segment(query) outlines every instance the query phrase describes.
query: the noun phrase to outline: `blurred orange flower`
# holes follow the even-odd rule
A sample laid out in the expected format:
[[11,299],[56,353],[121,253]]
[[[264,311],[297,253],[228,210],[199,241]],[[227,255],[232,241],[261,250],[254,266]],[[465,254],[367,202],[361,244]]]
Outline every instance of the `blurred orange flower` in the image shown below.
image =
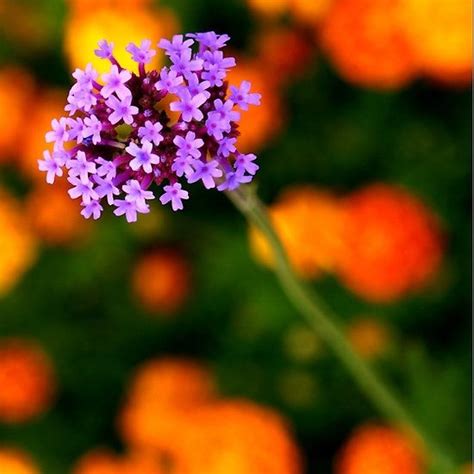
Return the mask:
[[249,7],[258,14],[270,17],[276,17],[280,16],[286,12],[288,8],[289,0],[247,0]]
[[[329,193],[309,186],[301,186],[288,189],[269,210],[269,214],[291,262],[297,272],[303,277],[312,278],[318,275],[321,270],[331,271],[336,261],[336,255],[341,249],[341,235],[343,220],[339,200]],[[272,251],[265,237],[255,228],[250,228],[250,244],[254,254],[260,262],[270,267],[274,267],[274,259]]]
[[283,124],[283,112],[281,99],[275,83],[271,81],[266,72],[258,60],[253,60],[241,58],[237,60],[237,66],[229,70],[227,77],[230,84],[239,86],[242,80],[248,80],[252,85],[252,90],[262,94],[261,106],[251,106],[248,111],[241,112],[241,119],[239,123],[239,130],[241,134],[238,139],[238,150],[244,153],[249,152],[254,152],[267,144],[267,142],[278,134]]
[[339,252],[338,273],[344,284],[361,297],[373,302],[390,302],[426,284],[439,268],[442,255],[442,240],[435,216],[422,203],[402,189],[384,184],[375,184],[357,191],[345,199],[345,223],[342,237],[344,242],[343,251]]
[[0,343],[0,388],[0,420],[4,422],[13,423],[25,422],[39,415],[50,407],[55,392],[56,384],[51,362],[42,349],[32,342],[20,339],[2,339]]
[[0,296],[7,293],[34,262],[37,254],[37,242],[23,215],[22,210],[18,203],[10,196],[0,189]]
[[317,24],[327,13],[331,4],[335,0],[289,0],[290,11],[294,15],[296,19],[303,23]]
[[139,368],[133,378],[127,396],[124,408],[119,418],[119,430],[123,438],[130,446],[142,448],[152,448],[174,454],[181,445],[181,438],[190,425],[189,415],[196,407],[212,401],[215,396],[215,389],[213,377],[206,368],[190,360],[175,358],[164,358],[149,361]]
[[251,474],[298,474],[302,472],[300,455],[285,421],[273,411],[250,402],[237,400],[229,400],[212,404],[197,410],[190,421],[190,428],[182,435],[183,448],[176,457],[176,474]]
[[313,47],[309,40],[302,34],[298,30],[280,26],[278,27],[264,28],[257,36],[255,41],[256,43],[257,56],[262,69],[279,83],[283,83],[303,73],[305,69],[310,61],[313,54]]
[[96,450],[85,454],[77,463],[73,470],[73,474],[162,474],[161,463],[160,458],[149,453],[135,453],[124,456],[119,456],[105,450]]
[[383,89],[397,88],[404,85],[418,73],[417,63],[412,47],[400,23],[399,0],[334,0],[331,7],[322,24],[321,39],[325,50],[334,66],[343,77],[348,81],[361,86]]
[[[162,8],[158,10],[145,7],[147,2],[133,2],[129,0],[127,5],[121,2],[111,0],[100,3],[94,2],[94,8],[84,8],[79,0],[73,3],[78,7],[72,9],[65,25],[65,34],[64,47],[71,69],[79,68],[83,69],[89,62],[101,73],[108,71],[110,63],[96,57],[93,52],[99,40],[106,39],[115,44],[114,55],[123,67],[130,70],[137,70],[137,63],[133,61],[129,53],[124,50],[129,42],[139,43],[144,39],[149,39],[156,44],[162,37],[166,37],[174,33],[178,28],[177,20],[174,14],[169,10]],[[160,66],[164,56],[158,53],[152,60],[148,67],[153,68]]]
[[0,162],[10,159],[15,157],[20,144],[23,140],[25,133],[25,127],[22,126],[27,110],[33,99],[34,91],[34,81],[28,72],[16,67],[7,67],[0,70],[0,110],[4,111],[0,116]]
[[136,264],[133,270],[132,277],[132,285],[134,293],[141,304],[150,312],[157,312],[161,314],[172,314],[178,310],[188,295],[190,290],[190,268],[188,263],[181,254],[176,251],[168,249],[163,249],[146,255],[141,258]]
[[368,424],[360,427],[354,432],[336,459],[335,474],[424,474],[420,453],[416,450],[412,441],[404,434],[392,428]]
[[22,129],[22,139],[17,147],[20,159],[20,167],[25,176],[34,180],[39,180],[44,183],[44,173],[39,171],[37,160],[43,158],[43,151],[47,149],[52,150],[52,144],[46,144],[45,139],[45,135],[51,128],[51,120],[64,115],[65,97],[64,91],[51,89],[37,94],[34,106],[29,109],[29,114],[28,118],[29,126]]
[[472,66],[472,0],[449,1],[445,0],[401,0],[401,20],[423,72],[432,77],[441,81],[456,84],[467,84],[471,82]]
[[28,455],[22,451],[10,448],[0,447],[0,470],[1,474],[40,474],[40,469],[36,466]]
[[347,336],[354,349],[363,357],[368,359],[375,358],[382,355],[387,351],[392,340],[392,335],[388,327],[384,324],[372,318],[359,318],[348,325],[346,330]]
[[[90,222],[86,221],[80,214],[81,208],[79,202],[71,199],[67,193],[67,187],[62,185],[57,181],[54,187],[43,183],[37,185],[29,194],[26,201],[26,214],[36,235],[45,242],[50,245],[64,245],[81,241],[84,237],[90,227]],[[43,204],[47,202],[47,207]]]

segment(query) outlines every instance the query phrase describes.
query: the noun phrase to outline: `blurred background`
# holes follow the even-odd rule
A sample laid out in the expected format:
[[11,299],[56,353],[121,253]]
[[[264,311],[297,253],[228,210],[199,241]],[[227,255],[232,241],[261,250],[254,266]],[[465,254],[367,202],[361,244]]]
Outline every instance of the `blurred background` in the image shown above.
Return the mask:
[[51,119],[62,115],[73,70],[90,62],[101,68],[92,54],[98,39],[114,41],[120,60],[126,62],[125,44],[145,38],[156,40],[180,32],[213,30],[231,35],[230,48],[238,58],[238,67],[230,73],[230,82],[251,81],[253,89],[262,93],[262,104],[242,116],[240,149],[259,155],[258,187],[295,268],[338,314],[344,331],[356,350],[386,376],[415,416],[444,446],[464,473],[470,472],[470,284],[471,240],[470,95],[472,60],[471,1],[467,0],[51,0],[0,0],[0,474],[312,474],[426,474],[426,456],[407,433],[384,423],[319,338],[309,330],[282,293],[272,272],[272,255],[264,238],[244,221],[223,194],[196,190],[184,212],[174,214],[158,205],[133,226],[109,214],[94,224],[84,220],[62,186],[47,186],[37,167]]

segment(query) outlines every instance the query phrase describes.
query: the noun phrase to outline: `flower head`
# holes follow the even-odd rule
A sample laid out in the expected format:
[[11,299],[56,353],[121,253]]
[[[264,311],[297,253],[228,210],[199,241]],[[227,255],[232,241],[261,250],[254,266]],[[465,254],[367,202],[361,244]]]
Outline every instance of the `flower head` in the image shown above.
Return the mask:
[[[83,217],[96,219],[101,216],[106,203],[114,208],[114,215],[123,216],[130,222],[136,221],[138,213],[146,213],[150,210],[148,201],[158,196],[161,204],[170,205],[173,210],[180,210],[190,195],[183,185],[201,182],[206,189],[231,190],[252,180],[259,166],[254,163],[255,155],[242,155],[237,148],[240,112],[260,103],[260,94],[250,92],[250,82],[244,81],[237,87],[232,85],[228,91],[227,71],[235,65],[235,58],[225,56],[221,50],[230,38],[212,32],[176,35],[171,40],[163,39],[156,45],[165,51],[171,63],[158,71],[145,69],[155,55],[151,41],[145,39],[139,43],[129,43],[126,49],[139,65],[137,74],[126,69],[115,58],[112,43],[102,39],[95,51],[96,56],[110,62],[109,71],[101,75],[89,64],[84,70],[76,69],[73,74],[75,81],[69,92],[66,112],[70,115],[53,120],[52,129],[46,136],[46,141],[54,143],[54,153],[46,152],[38,163],[40,170],[45,172],[47,183],[53,183],[56,177],[65,174],[70,185],[69,194],[72,199],[80,199]],[[163,186],[162,193],[151,190],[155,186]],[[171,120],[171,112],[177,112],[178,118]]]

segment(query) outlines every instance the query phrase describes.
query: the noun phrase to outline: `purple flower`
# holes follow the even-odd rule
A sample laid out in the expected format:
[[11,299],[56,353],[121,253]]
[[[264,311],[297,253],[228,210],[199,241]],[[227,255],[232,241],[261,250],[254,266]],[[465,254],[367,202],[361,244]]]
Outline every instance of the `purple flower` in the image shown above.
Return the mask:
[[159,133],[163,128],[162,124],[159,122],[154,123],[148,119],[144,125],[138,129],[138,136],[142,139],[142,143],[145,140],[154,143],[157,147],[161,142],[163,140],[163,136]]
[[99,219],[103,210],[103,208],[99,202],[97,201],[90,201],[88,204],[82,203],[83,208],[81,212],[81,215],[87,219],[91,217],[95,220]]
[[220,156],[224,157],[228,157],[230,154],[235,152],[236,148],[235,144],[237,140],[236,138],[223,138],[220,143],[217,154]]
[[98,176],[95,176],[95,180],[98,185],[95,190],[100,198],[106,197],[109,205],[113,205],[115,198],[113,197],[120,194],[119,189],[115,186],[113,182],[113,178],[108,177],[102,178]]
[[126,194],[125,199],[136,204],[137,208],[147,208],[148,206],[145,200],[150,200],[155,198],[153,193],[142,188],[138,180],[129,180],[126,185],[123,186],[122,189]]
[[216,140],[220,141],[224,139],[224,133],[230,131],[230,123],[226,120],[221,118],[221,114],[214,112],[210,112],[206,121],[206,128],[208,135],[213,136]]
[[193,45],[194,41],[191,39],[184,40],[184,35],[174,35],[171,41],[165,39],[161,39],[158,44],[158,47],[165,50],[165,54],[169,56],[174,55],[179,55],[185,50],[189,49]]
[[187,76],[187,88],[191,95],[195,96],[199,94],[204,94],[208,98],[210,97],[210,93],[207,90],[211,85],[209,81],[203,81],[201,82],[197,75],[197,74],[193,73]]
[[172,70],[181,75],[186,76],[192,72],[201,70],[203,63],[202,59],[196,58],[192,60],[192,53],[191,49],[184,49],[179,53],[171,55],[171,59],[172,63],[171,70]]
[[156,164],[160,163],[160,159],[158,155],[152,153],[153,146],[152,143],[145,140],[142,141],[142,147],[137,146],[133,141],[126,149],[127,153],[128,153],[134,157],[134,159],[130,161],[130,168],[135,171],[139,170],[141,168],[147,173],[153,173],[152,164]]
[[158,91],[167,91],[173,93],[176,91],[178,86],[182,84],[184,79],[181,75],[178,75],[176,71],[172,70],[168,70],[167,68],[163,68],[160,74],[160,81],[156,82],[155,86]]
[[148,64],[151,60],[156,54],[155,50],[151,49],[151,40],[143,40],[139,47],[132,42],[127,45],[126,50],[128,52],[132,55],[133,60],[139,63]]
[[225,46],[230,37],[226,34],[219,35],[212,31],[208,32],[187,34],[187,36],[195,39],[200,43],[201,47],[206,48],[212,51],[219,49]]
[[[102,83],[98,83],[98,73],[89,63],[84,70],[76,69],[73,74],[74,83],[69,92],[65,109],[69,117],[61,117],[52,121],[52,130],[46,134],[46,141],[54,143],[54,153],[46,152],[38,162],[39,169],[45,172],[47,183],[53,183],[57,176],[62,176],[66,165],[70,184],[69,194],[73,199],[82,198],[82,216],[98,220],[107,204],[113,208],[115,215],[124,215],[129,222],[136,221],[138,213],[150,212],[148,201],[154,198],[156,187],[164,189],[158,195],[162,204],[170,203],[173,210],[183,209],[183,202],[190,196],[181,186],[201,181],[206,188],[216,188],[220,191],[233,189],[252,180],[258,168],[253,154],[241,154],[237,146],[239,111],[260,103],[260,95],[250,91],[250,82],[244,81],[238,86],[228,86],[227,70],[235,65],[234,57],[226,57],[221,50],[229,39],[229,35],[218,35],[214,31],[176,36],[169,40],[161,40],[158,44],[170,58],[171,66],[156,71],[146,69],[155,54],[151,41],[145,39],[138,44],[129,43],[126,49],[138,64],[138,72],[127,70],[121,66],[113,55],[113,44],[103,40],[95,52],[98,57],[109,60],[109,71],[101,76]],[[72,142],[70,151],[65,150],[66,142]],[[172,112],[179,112],[177,121]]]
[[132,124],[133,120],[133,116],[137,114],[139,111],[138,107],[131,105],[132,97],[131,95],[120,100],[114,96],[112,96],[107,100],[106,105],[112,109],[113,111],[108,118],[111,123],[115,124],[122,120],[127,124]]
[[110,72],[102,75],[102,78],[105,83],[101,90],[101,94],[104,98],[108,98],[114,93],[122,100],[131,96],[131,92],[125,85],[130,79],[132,77],[130,72],[126,70],[119,71],[118,67],[115,64],[111,66]]
[[175,172],[177,177],[181,177],[184,175],[188,178],[193,172],[194,174],[194,169],[191,164],[194,160],[189,156],[178,156],[173,162],[172,167],[172,171]]
[[182,185],[179,183],[175,183],[170,185],[164,186],[164,193],[160,197],[160,202],[164,205],[170,202],[172,207],[173,211],[182,210],[183,206],[182,200],[186,200],[189,199],[189,193],[185,190],[182,189]]
[[81,197],[84,204],[89,204],[93,200],[98,200],[99,196],[93,188],[93,183],[88,180],[82,180],[75,176],[71,176],[67,179],[73,186],[73,188],[69,189],[68,193],[71,198],[74,199]]
[[79,176],[81,180],[86,181],[89,179],[89,174],[94,174],[96,171],[96,166],[94,162],[88,161],[85,153],[81,151],[78,151],[75,158],[71,159],[66,162],[66,165],[69,170],[69,176]]
[[53,130],[46,133],[45,138],[48,143],[54,142],[54,149],[59,150],[63,148],[64,142],[68,140],[67,122],[66,118],[63,117],[58,120],[54,118],[51,123]]
[[76,140],[77,144],[82,143],[83,139],[83,132],[85,127],[84,122],[82,118],[78,117],[77,119],[69,118],[67,120],[67,124],[69,128],[68,133],[68,138],[71,140]]
[[207,99],[204,94],[199,94],[192,97],[190,93],[186,88],[181,93],[179,102],[172,102],[170,105],[170,110],[176,112],[181,112],[181,117],[184,122],[189,122],[193,119],[199,121],[203,119],[203,113],[198,109]]
[[109,42],[104,39],[98,42],[98,44],[99,48],[94,50],[95,55],[100,58],[104,59],[108,59],[112,58],[113,54],[113,50],[114,44],[113,42]]
[[98,73],[93,67],[91,63],[87,64],[85,71],[78,68],[71,74],[76,80],[76,82],[71,89],[71,91],[74,91],[86,88],[92,88],[94,82],[98,77]]
[[212,160],[207,162],[203,162],[199,160],[196,160],[193,162],[194,172],[189,178],[187,182],[192,183],[196,182],[200,180],[202,181],[206,189],[210,189],[215,187],[215,183],[214,178],[222,177],[222,170],[218,168],[219,164],[216,160]]
[[104,177],[107,179],[114,179],[116,176],[116,167],[112,161],[108,161],[100,157],[98,157],[95,161],[98,166],[96,171],[98,177]]
[[94,115],[89,116],[84,119],[84,127],[82,133],[83,138],[92,137],[92,144],[96,144],[100,143],[101,139],[102,122]]
[[233,121],[237,122],[240,118],[240,113],[233,110],[234,104],[231,100],[227,100],[224,102],[220,99],[216,99],[214,102],[214,113],[217,113],[223,121],[229,122]]
[[227,173],[226,178],[217,188],[220,191],[228,190],[231,191],[236,189],[242,184],[248,183],[252,181],[252,177],[241,173],[237,171],[238,172],[231,172]]
[[235,166],[237,170],[243,173],[246,172],[251,175],[255,175],[259,168],[259,166],[253,162],[256,158],[256,155],[252,154],[239,154],[235,162]]
[[188,131],[185,137],[177,135],[172,142],[178,147],[177,156],[184,157],[191,156],[195,158],[199,158],[201,154],[199,150],[204,144],[204,140],[197,138],[194,132]]
[[248,81],[242,81],[240,87],[230,86],[231,95],[230,96],[230,100],[240,107],[243,110],[248,110],[248,105],[260,105],[261,94],[255,93],[249,93],[252,84]]
[[131,201],[123,200],[115,200],[114,203],[117,206],[113,213],[117,216],[125,215],[127,222],[131,223],[136,222],[137,218],[137,213],[149,213],[149,207],[144,208],[138,207],[136,203]]
[[53,184],[55,180],[56,176],[60,178],[63,174],[62,166],[65,165],[59,161],[53,156],[51,155],[49,151],[44,151],[43,154],[44,160],[38,160],[39,170],[42,171],[47,172],[46,181],[49,184]]

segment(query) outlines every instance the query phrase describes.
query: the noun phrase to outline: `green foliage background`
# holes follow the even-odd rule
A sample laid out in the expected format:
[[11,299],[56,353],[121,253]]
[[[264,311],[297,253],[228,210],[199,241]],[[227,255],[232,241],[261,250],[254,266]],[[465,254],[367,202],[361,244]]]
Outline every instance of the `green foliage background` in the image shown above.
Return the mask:
[[[325,347],[316,359],[299,363],[285,350],[287,333],[299,325],[299,317],[285,299],[271,273],[257,266],[249,255],[244,221],[222,194],[195,190],[185,212],[174,215],[164,210],[164,230],[143,238],[122,221],[106,215],[85,245],[74,249],[44,248],[39,261],[11,293],[0,300],[0,336],[29,336],[41,341],[54,360],[60,384],[59,398],[53,409],[38,421],[16,427],[0,425],[0,443],[15,443],[32,452],[47,474],[63,474],[84,451],[101,444],[120,447],[113,424],[132,368],[149,357],[164,354],[184,354],[207,361],[216,370],[222,394],[247,397],[278,408],[292,420],[310,472],[329,473],[334,455],[354,425],[378,416]],[[356,298],[328,276],[313,285],[347,323],[361,314],[374,314],[394,327],[398,336],[392,352],[377,364],[421,421],[438,437],[460,463],[470,459],[470,294],[471,228],[469,91],[443,88],[423,80],[397,92],[383,93],[359,89],[343,82],[320,56],[302,77],[283,92],[289,118],[283,132],[260,153],[261,170],[258,181],[261,196],[269,203],[285,185],[307,182],[345,193],[373,181],[402,184],[426,202],[440,217],[448,241],[439,287],[394,304],[375,307]],[[186,305],[174,319],[151,318],[136,304],[130,291],[130,270],[133,263],[146,249],[172,244],[183,251],[193,266],[193,291]],[[69,85],[61,44],[65,5],[60,0],[43,0],[30,3],[43,12],[56,41],[40,55],[23,50],[6,38],[0,41],[0,63],[19,63],[32,71],[43,84]],[[230,33],[237,48],[246,48],[257,25],[242,2],[213,0],[200,1],[178,0],[168,2],[181,18],[184,31],[213,29]],[[0,170],[0,181],[20,195],[28,188],[11,169]],[[282,388],[289,385],[299,394],[310,379],[311,394],[291,399]]]

